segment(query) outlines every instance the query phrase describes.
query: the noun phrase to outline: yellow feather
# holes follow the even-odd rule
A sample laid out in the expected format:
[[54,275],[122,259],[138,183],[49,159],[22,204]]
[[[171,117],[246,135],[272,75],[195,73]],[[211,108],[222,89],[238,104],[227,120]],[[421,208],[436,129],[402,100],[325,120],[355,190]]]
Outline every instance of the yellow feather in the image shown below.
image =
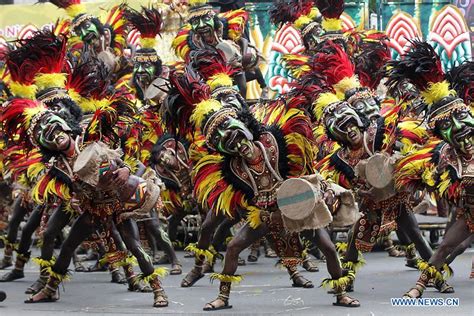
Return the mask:
[[322,23],[322,27],[326,32],[329,31],[342,31],[342,20],[337,18],[327,18],[329,19],[323,18]]
[[315,117],[318,121],[321,120],[323,115],[324,111],[328,105],[341,101],[342,100],[338,98],[338,96],[332,93],[326,92],[328,93],[323,93],[319,95],[319,96],[313,104],[313,113]]
[[13,81],[9,83],[9,87],[12,94],[15,96],[28,99],[35,99],[35,96],[37,89],[36,85],[24,85],[20,83]]
[[86,9],[84,5],[82,4],[72,4],[72,5],[64,9],[69,16],[74,18],[75,17],[81,14],[86,12]]
[[224,87],[222,86],[228,87],[232,87],[233,85],[233,81],[231,77],[228,74],[224,73],[219,73],[212,76],[207,80],[207,84],[209,85],[212,91],[219,87]]
[[450,89],[450,87],[449,82],[445,81],[434,83],[429,83],[428,88],[424,91],[421,92],[421,95],[427,104],[433,104],[439,101],[443,98],[448,96],[452,96],[457,95],[455,91]]
[[222,108],[222,104],[218,101],[214,99],[209,99],[207,100],[201,101],[201,102],[197,104],[190,118],[190,120],[196,127],[200,127],[202,124],[206,116],[207,115],[212,112],[218,110]]
[[67,75],[64,73],[54,73],[42,74],[40,73],[36,75],[34,79],[35,83],[38,88],[38,90],[42,90],[55,87],[64,88],[66,83]]
[[346,77],[334,85],[333,86],[337,93],[339,93],[343,95],[346,91],[355,88],[360,87],[360,83],[357,77],[353,76],[351,77]]

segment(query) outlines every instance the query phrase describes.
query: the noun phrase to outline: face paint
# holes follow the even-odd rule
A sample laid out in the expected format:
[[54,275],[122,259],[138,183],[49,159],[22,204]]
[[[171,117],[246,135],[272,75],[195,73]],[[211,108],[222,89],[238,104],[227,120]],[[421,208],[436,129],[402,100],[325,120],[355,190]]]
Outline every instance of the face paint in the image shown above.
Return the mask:
[[97,26],[91,21],[87,20],[83,22],[75,29],[75,33],[80,37],[82,41],[87,43],[91,45],[94,40],[98,40],[100,36],[99,33]]
[[192,30],[201,35],[210,35],[214,30],[215,25],[213,16],[210,14],[206,14],[206,15],[194,17],[188,22],[191,24]]
[[72,139],[70,133],[72,132],[66,121],[65,122],[62,118],[51,112],[43,115],[40,121],[36,126],[34,136],[37,143],[43,147],[49,150],[54,151],[66,151],[70,146]]
[[146,90],[151,83],[155,78],[155,74],[156,68],[155,64],[151,62],[135,62],[133,72],[133,77],[134,75],[136,81],[140,86],[141,90]]
[[363,114],[368,118],[371,120],[374,120],[381,116],[379,115],[380,108],[375,98],[371,97],[372,98],[356,99],[351,105],[351,107],[358,112]]
[[347,102],[341,102],[325,115],[324,120],[325,126],[338,143],[354,147],[362,146],[363,134],[363,124],[358,114],[351,108]]
[[218,151],[223,153],[241,156],[245,158],[250,158],[254,153],[254,147],[252,143],[253,139],[253,135],[245,125],[244,123],[237,119],[233,118],[229,118],[220,125],[213,134],[210,139],[210,143]]
[[436,122],[436,128],[443,140],[450,144],[461,153],[468,155],[474,155],[473,140],[474,119],[468,108],[457,110],[445,119],[440,120]]

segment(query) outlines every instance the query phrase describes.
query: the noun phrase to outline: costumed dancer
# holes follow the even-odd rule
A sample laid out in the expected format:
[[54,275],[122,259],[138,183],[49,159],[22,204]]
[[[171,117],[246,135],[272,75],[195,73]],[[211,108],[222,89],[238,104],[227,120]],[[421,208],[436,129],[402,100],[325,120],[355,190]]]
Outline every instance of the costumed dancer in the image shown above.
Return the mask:
[[446,285],[445,278],[453,272],[446,263],[446,259],[460,243],[471,237],[474,230],[473,174],[474,166],[472,159],[474,153],[473,144],[473,132],[474,122],[472,110],[458,95],[447,80],[442,68],[440,59],[433,48],[426,42],[413,41],[411,52],[406,53],[402,61],[392,61],[391,76],[392,83],[398,81],[401,77],[406,78],[419,89],[426,105],[426,118],[430,131],[441,140],[434,140],[418,151],[400,161],[397,165],[396,174],[396,186],[416,189],[421,187],[438,193],[440,197],[444,197],[457,207],[456,221],[447,231],[439,247],[427,262],[421,262],[418,266],[422,272],[414,288],[410,289],[404,296],[411,297],[421,297],[429,281],[433,280],[436,288],[441,292],[450,293],[454,292],[453,288]]

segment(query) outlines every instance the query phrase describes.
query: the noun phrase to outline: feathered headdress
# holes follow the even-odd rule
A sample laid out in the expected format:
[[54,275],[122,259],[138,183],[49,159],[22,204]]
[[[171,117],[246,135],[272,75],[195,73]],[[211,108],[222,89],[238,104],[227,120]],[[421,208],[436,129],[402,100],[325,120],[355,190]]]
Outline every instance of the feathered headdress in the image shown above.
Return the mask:
[[22,41],[21,51],[25,59],[24,63],[30,64],[30,75],[34,75],[34,82],[38,89],[37,94],[37,98],[44,102],[47,102],[54,99],[66,97],[65,86],[67,75],[64,71],[66,70],[67,38],[62,35],[56,36],[52,31],[46,30],[36,32],[31,38]]
[[171,72],[169,77],[170,81],[168,95],[162,108],[164,124],[169,128],[170,132],[184,138],[196,128],[190,123],[190,118],[195,107],[195,105],[205,100],[210,99],[210,87],[204,83],[201,76],[188,65],[183,72],[183,70],[176,69]]
[[428,108],[428,123],[430,128],[434,128],[436,121],[450,116],[452,111],[459,108],[466,107],[462,99],[457,96],[456,91],[452,89],[443,70],[440,58],[429,43],[416,40],[411,41],[412,49],[404,55],[402,60],[396,61],[392,61],[388,63],[388,75],[387,86],[394,87],[399,84],[402,80],[407,79],[419,89],[424,102]]
[[224,55],[221,51],[209,48],[210,49],[200,49],[192,52],[190,56],[191,60],[191,66],[199,73],[209,86],[213,98],[218,98],[221,94],[234,93],[239,90],[235,90],[232,76],[235,71],[232,67],[228,65]]
[[322,16],[322,21],[321,25],[325,33],[322,37],[324,40],[331,39],[336,39],[343,38],[342,29],[342,21],[340,17],[344,11],[345,6],[344,4],[344,0],[315,0],[316,7],[318,8]]
[[369,42],[364,44],[359,54],[355,55],[353,59],[355,66],[355,71],[362,86],[375,90],[379,84],[384,75],[383,68],[384,70],[386,64],[391,60],[391,55],[389,47],[383,42],[378,42]]
[[12,94],[17,97],[30,99],[34,99],[36,94],[37,88],[34,84],[34,77],[36,73],[36,65],[31,63],[27,56],[31,53],[22,47],[20,42],[19,46],[16,50],[10,48],[6,55],[5,61],[10,77],[9,87]]
[[274,3],[269,11],[270,19],[272,23],[278,26],[287,23],[292,23],[296,29],[300,31],[303,37],[311,31],[315,26],[319,26],[321,23],[321,16],[318,9],[314,5],[314,1],[310,0],[281,0]]
[[355,74],[355,69],[354,65],[347,54],[346,54],[342,48],[331,41],[328,41],[323,48],[314,58],[312,67],[315,71],[319,72],[325,76],[328,84],[332,86],[341,99],[342,99],[347,91],[361,87],[360,83]]
[[48,1],[50,2],[59,8],[64,9],[68,15],[72,18],[74,18],[86,12],[86,8],[82,3],[81,5],[81,0],[52,0]]
[[457,95],[462,98],[467,105],[474,106],[474,61],[465,61],[460,65],[451,69],[447,74],[447,79],[450,83],[452,88],[456,91]]
[[15,98],[6,102],[2,109],[0,116],[5,134],[9,139],[20,144],[27,149],[32,149],[35,145],[33,132],[36,125],[44,113],[48,112],[46,107],[41,103],[29,99]]
[[225,39],[230,39],[234,41],[239,40],[244,32],[246,24],[248,20],[249,16],[248,12],[243,9],[239,9],[237,10],[233,10],[225,12],[219,14],[219,18],[223,25],[223,34]]
[[206,15],[215,15],[215,13],[213,10],[212,5],[208,4],[207,0],[191,0],[187,2],[189,3],[188,14],[187,18],[189,22],[189,20],[196,17],[200,17]]
[[160,35],[163,25],[163,19],[160,11],[155,8],[147,8],[142,6],[141,12],[128,7],[125,13],[125,17],[131,24],[131,28],[140,32],[140,39],[141,49],[137,50],[133,58],[134,61],[143,62],[149,61],[154,62],[158,61],[159,57],[155,49],[156,43],[156,36]]

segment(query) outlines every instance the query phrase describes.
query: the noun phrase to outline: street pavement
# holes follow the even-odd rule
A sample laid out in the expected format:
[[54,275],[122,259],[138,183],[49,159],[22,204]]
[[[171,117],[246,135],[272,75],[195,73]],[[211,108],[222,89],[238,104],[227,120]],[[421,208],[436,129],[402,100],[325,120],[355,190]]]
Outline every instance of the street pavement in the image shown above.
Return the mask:
[[[76,314],[99,315],[122,315],[166,314],[255,315],[273,314],[294,315],[413,315],[474,315],[474,279],[468,279],[474,250],[469,248],[465,253],[458,257],[452,265],[455,274],[448,282],[455,287],[456,294],[441,294],[430,288],[425,293],[424,297],[459,298],[460,307],[391,307],[390,298],[399,297],[415,283],[419,274],[416,270],[404,267],[404,258],[391,258],[384,252],[375,252],[364,255],[367,263],[357,275],[355,292],[350,295],[360,300],[362,306],[358,308],[333,307],[334,298],[323,289],[318,287],[322,279],[328,276],[324,262],[319,263],[320,271],[315,273],[303,272],[304,276],[313,281],[315,288],[311,289],[292,288],[287,273],[274,266],[277,260],[261,257],[257,263],[249,263],[245,266],[239,267],[238,272],[244,275],[244,281],[232,289],[231,298],[232,309],[224,311],[202,312],[205,303],[215,298],[218,290],[218,282],[210,283],[208,277],[201,279],[193,288],[181,288],[180,283],[183,276],[167,276],[163,282],[170,301],[169,307],[162,309],[152,308],[153,295],[149,293],[129,293],[124,285],[111,284],[109,272],[83,273],[73,273],[70,281],[66,282],[60,292],[60,301],[53,303],[29,304],[22,303],[28,297],[23,291],[38,277],[38,268],[31,263],[27,265],[24,279],[9,283],[0,283],[0,289],[6,291],[8,296],[0,305],[0,316],[19,315],[57,315]],[[184,265],[184,273],[188,272],[192,266],[193,259],[183,258],[184,252],[178,253]],[[217,271],[222,266],[218,262]],[[36,249],[32,255],[37,255]],[[247,256],[247,251],[242,255]]]

